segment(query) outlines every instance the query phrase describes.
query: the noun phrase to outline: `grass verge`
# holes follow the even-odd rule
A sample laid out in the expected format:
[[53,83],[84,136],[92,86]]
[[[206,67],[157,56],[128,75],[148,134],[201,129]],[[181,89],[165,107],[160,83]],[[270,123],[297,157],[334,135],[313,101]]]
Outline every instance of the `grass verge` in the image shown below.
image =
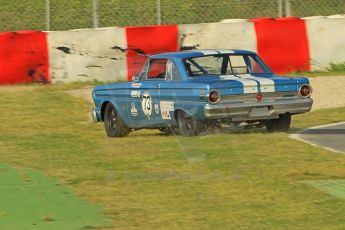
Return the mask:
[[[92,105],[82,100],[69,96],[66,92],[66,86],[23,86],[1,87],[0,92],[1,116],[0,131],[0,161],[21,167],[28,167],[37,169],[67,185],[77,194],[91,202],[103,205],[107,216],[111,218],[116,229],[237,229],[241,228],[258,229],[312,229],[340,229],[345,228],[344,215],[345,209],[344,200],[325,194],[301,182],[306,180],[337,179],[345,179],[345,155],[337,154],[291,139],[284,133],[271,134],[261,131],[252,131],[228,134],[218,134],[188,138],[166,136],[157,131],[144,130],[132,133],[128,138],[110,139],[106,137],[102,124],[92,124],[88,115]],[[322,110],[294,117],[292,130],[317,125],[344,120],[345,108]]]
[[44,230],[48,229],[52,230],[71,229],[96,229],[110,227],[106,222],[101,214],[102,212],[101,208],[87,204],[84,200],[74,195],[67,189],[55,181],[43,176],[35,170],[29,169],[17,169],[0,163],[0,179],[1,183],[0,192],[0,229],[28,229]]
[[331,63],[330,66],[323,70],[311,71],[297,72],[293,72],[287,75],[292,76],[297,76],[295,75],[302,76],[312,77],[325,76],[341,76],[345,75],[345,63]]

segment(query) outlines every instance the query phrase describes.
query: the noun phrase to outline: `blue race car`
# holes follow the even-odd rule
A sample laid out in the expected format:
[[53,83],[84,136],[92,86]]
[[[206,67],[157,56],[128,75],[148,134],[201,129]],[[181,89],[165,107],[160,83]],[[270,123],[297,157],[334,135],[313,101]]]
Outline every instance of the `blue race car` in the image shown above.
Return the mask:
[[277,131],[288,132],[292,115],[310,111],[313,103],[311,97],[312,89],[307,78],[278,77],[266,66],[256,53],[243,50],[192,50],[186,51],[156,54],[149,57],[142,70],[140,75],[134,76],[131,82],[108,84],[95,87],[92,94],[95,105],[92,115],[95,122],[104,122],[106,132],[109,137],[119,137],[126,136],[131,131],[144,128],[154,128],[184,136],[198,135],[210,127],[218,127],[223,124],[233,124],[244,123],[265,125],[269,132]]

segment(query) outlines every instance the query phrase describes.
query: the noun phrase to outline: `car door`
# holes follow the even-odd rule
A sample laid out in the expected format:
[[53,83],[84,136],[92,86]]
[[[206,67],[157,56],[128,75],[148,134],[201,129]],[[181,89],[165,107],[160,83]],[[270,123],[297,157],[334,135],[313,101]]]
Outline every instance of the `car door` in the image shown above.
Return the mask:
[[160,99],[158,107],[160,117],[156,119],[162,126],[175,125],[174,112],[176,99],[179,95],[183,94],[187,95],[190,94],[190,89],[184,89],[183,85],[186,85],[181,83],[181,76],[176,65],[173,60],[168,59],[166,66],[166,72],[165,79],[159,85],[159,99]]
[[131,86],[130,93],[130,114],[133,123],[133,127],[142,128],[146,127],[148,128],[152,127],[152,128],[160,126],[161,122],[161,119],[159,107],[159,96],[160,84],[165,81],[167,59],[150,59],[146,63],[140,76],[140,81],[133,81]]

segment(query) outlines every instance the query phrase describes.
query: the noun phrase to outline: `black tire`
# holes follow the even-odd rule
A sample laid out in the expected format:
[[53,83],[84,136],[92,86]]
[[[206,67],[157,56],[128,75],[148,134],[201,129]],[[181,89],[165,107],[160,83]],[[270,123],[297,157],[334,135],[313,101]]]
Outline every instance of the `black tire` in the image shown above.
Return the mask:
[[129,130],[125,125],[120,117],[119,117],[117,112],[114,106],[110,103],[108,103],[105,108],[104,115],[104,122],[105,130],[107,134],[108,137],[120,137],[127,136],[129,132]]
[[290,128],[291,120],[291,115],[289,114],[283,114],[277,119],[275,119],[269,120],[265,122],[266,128],[268,132],[288,132],[289,128]]
[[179,130],[180,135],[185,136],[194,136],[198,135],[205,130],[205,126],[202,122],[194,120],[193,116],[187,114],[186,112],[182,111],[178,111],[177,114],[178,132]]

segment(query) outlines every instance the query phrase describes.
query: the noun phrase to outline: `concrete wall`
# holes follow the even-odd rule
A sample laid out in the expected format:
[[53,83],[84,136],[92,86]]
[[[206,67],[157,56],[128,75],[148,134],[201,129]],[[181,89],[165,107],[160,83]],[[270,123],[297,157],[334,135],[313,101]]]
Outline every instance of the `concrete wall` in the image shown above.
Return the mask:
[[227,20],[226,22],[220,23],[191,24],[179,25],[180,47],[185,48],[207,49],[211,49],[215,48],[220,49],[230,48],[237,49],[245,49],[257,52],[257,44],[255,32],[254,25],[253,23],[245,20],[237,21],[239,20],[233,21]]
[[123,80],[127,78],[126,56],[123,47],[127,47],[125,32],[123,28],[115,27],[110,28],[90,29],[52,32],[48,32],[49,64],[50,62],[50,75],[53,83],[63,82],[84,81],[90,81],[94,80],[105,81],[112,81]]
[[303,18],[306,22],[308,34],[310,51],[310,61],[312,70],[319,70],[329,66],[330,63],[341,63],[345,62],[345,17],[341,15],[337,16],[333,16],[327,17],[319,16],[321,17],[315,17]]

